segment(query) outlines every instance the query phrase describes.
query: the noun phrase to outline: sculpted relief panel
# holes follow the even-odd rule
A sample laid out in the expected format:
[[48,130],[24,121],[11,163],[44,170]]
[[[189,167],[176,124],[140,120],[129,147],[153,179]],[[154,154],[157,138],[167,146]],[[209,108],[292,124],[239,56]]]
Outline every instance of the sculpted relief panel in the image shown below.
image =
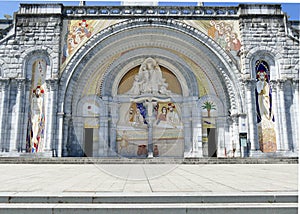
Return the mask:
[[129,90],[122,95],[127,96],[131,99],[131,103],[122,103],[119,109],[119,120],[117,124],[117,149],[119,154],[123,156],[147,156],[148,142],[153,143],[154,151],[154,156],[181,156],[183,153],[183,125],[181,121],[181,112],[179,104],[176,104],[171,101],[172,97],[175,93],[168,89],[168,84],[162,74],[159,64],[153,58],[147,58],[141,65],[137,74],[134,75],[134,80]]
[[151,58],[147,58],[140,67],[139,72],[134,78],[133,87],[125,94],[132,95],[150,94],[157,95],[170,95],[171,91],[167,89],[168,85],[165,80],[162,76],[162,72],[158,64],[155,60]]

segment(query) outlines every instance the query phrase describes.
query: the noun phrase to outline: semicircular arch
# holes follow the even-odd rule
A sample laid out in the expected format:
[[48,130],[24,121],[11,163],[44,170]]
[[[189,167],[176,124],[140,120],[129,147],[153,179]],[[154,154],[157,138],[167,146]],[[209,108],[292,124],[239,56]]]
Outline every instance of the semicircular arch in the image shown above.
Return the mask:
[[[71,97],[76,85],[77,81],[83,68],[88,64],[90,58],[98,52],[103,49],[103,44],[99,44],[103,41],[108,38],[118,34],[122,31],[142,27],[147,27],[160,26],[166,30],[170,29],[177,32],[181,36],[189,37],[193,38],[196,43],[215,56],[216,57],[210,57],[215,68],[223,68],[223,72],[221,72],[217,69],[213,70],[222,78],[225,72],[229,81],[226,82],[222,82],[225,89],[236,89],[225,92],[231,95],[230,104],[231,108],[235,108],[237,111],[242,112],[242,108],[241,93],[238,89],[241,86],[238,80],[242,79],[237,66],[232,60],[230,56],[216,43],[203,33],[196,29],[190,26],[180,24],[176,21],[172,20],[159,20],[155,19],[155,21],[146,18],[144,21],[138,20],[130,20],[118,24],[114,27],[110,27],[97,34],[88,41],[74,56],[63,72],[61,80],[62,84],[62,92],[60,97],[62,105],[59,107],[63,110],[63,105]],[[192,56],[196,58],[198,56]]]

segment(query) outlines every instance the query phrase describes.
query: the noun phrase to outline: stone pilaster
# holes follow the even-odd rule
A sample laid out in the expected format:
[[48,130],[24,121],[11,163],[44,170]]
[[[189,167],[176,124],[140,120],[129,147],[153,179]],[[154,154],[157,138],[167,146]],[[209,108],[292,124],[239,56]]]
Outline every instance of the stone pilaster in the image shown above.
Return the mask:
[[4,152],[6,147],[5,145],[6,125],[7,108],[5,104],[6,103],[5,101],[7,98],[8,89],[9,81],[11,80],[1,78],[0,81],[0,102],[0,152]]
[[272,113],[274,114],[275,122],[276,140],[277,147],[277,151],[281,151],[283,147],[282,145],[281,132],[281,126],[282,126],[281,122],[281,118],[279,114],[280,105],[279,107],[278,105],[279,101],[278,100],[278,82],[274,80],[272,80],[271,79],[270,84],[272,91]]
[[248,120],[248,134],[251,146],[251,150],[250,154],[259,149],[258,142],[258,138],[257,123],[256,116],[255,112],[256,112],[255,93],[255,85],[256,81],[253,79],[250,80],[250,79],[245,81],[246,91],[245,89],[246,97],[246,101]]
[[22,128],[21,129],[22,132],[20,138],[20,146],[21,152],[26,152],[26,146],[27,132],[29,119],[32,119],[30,118],[29,117],[29,113],[31,110],[30,100],[31,88],[31,81],[30,79],[26,79],[25,82],[25,89],[23,101],[24,105],[21,112],[22,112],[21,121],[22,121],[21,124]]
[[17,152],[19,147],[20,140],[21,134],[20,128],[21,124],[21,116],[22,100],[22,96],[24,92],[24,85],[25,79],[16,79],[17,83],[17,91],[15,108],[14,113],[13,111],[14,117],[13,115],[14,121],[12,121],[13,126],[12,131],[13,129],[12,135],[13,133],[10,143],[9,151],[12,152]]
[[[55,131],[53,127],[54,127],[55,116],[54,112],[56,104],[56,95],[57,91],[58,83],[57,79],[48,79],[50,80],[46,80],[47,88],[47,97],[48,95],[47,101],[48,99],[46,113],[45,117],[47,122],[46,123],[45,129],[46,135],[45,143],[44,147],[43,152],[48,153],[55,147],[55,141],[53,137]],[[59,153],[61,154],[61,148]]]
[[298,152],[299,148],[299,79],[296,79],[292,81],[293,91],[293,107],[292,112],[293,116],[292,123],[294,132],[293,135],[293,148],[294,152]]
[[281,122],[282,126],[281,127],[282,141],[282,149],[285,151],[289,151],[288,133],[289,130],[286,127],[287,121],[286,116],[286,112],[284,94],[284,89],[285,81],[281,80],[278,81],[279,85],[279,95],[280,99],[279,108],[276,109],[278,109],[281,116]]

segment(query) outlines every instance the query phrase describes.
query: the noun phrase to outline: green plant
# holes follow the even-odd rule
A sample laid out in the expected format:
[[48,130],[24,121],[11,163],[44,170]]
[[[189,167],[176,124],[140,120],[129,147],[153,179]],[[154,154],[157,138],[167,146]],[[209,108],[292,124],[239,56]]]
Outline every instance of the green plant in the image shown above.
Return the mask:
[[209,101],[207,101],[203,103],[202,108],[202,109],[206,109],[208,113],[208,117],[210,117],[210,111],[213,110],[211,109],[216,110],[216,107],[214,103]]

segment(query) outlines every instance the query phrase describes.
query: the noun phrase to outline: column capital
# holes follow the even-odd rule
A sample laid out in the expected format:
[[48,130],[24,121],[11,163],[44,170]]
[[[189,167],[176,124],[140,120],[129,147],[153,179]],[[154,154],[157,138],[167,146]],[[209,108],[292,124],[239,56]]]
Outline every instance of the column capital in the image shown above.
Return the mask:
[[292,79],[291,82],[292,80],[292,85],[296,88],[300,87],[299,86],[299,79]]
[[233,114],[235,115],[231,115],[231,118],[234,124],[238,124],[239,122],[239,114]]
[[65,121],[69,121],[72,117],[73,116],[69,113],[59,112],[57,114],[57,118],[60,119],[65,119]]
[[278,82],[279,90],[282,91],[284,87],[286,80],[283,80],[281,79],[276,82]]
[[0,78],[0,90],[3,91],[4,91],[7,86],[9,85],[10,79],[8,78]]
[[57,89],[58,85],[58,83],[59,79],[55,78],[56,79],[51,78],[53,79],[46,79],[45,81],[47,84],[48,91],[49,90],[53,91]]
[[254,86],[256,82],[256,80],[254,79],[244,79],[243,82],[247,89],[247,90],[251,90]]
[[57,115],[64,115],[66,113],[62,112],[57,112]]
[[16,78],[17,86],[17,90],[20,91],[22,90],[22,86],[24,86],[24,84],[26,81],[26,79],[24,78]]
[[272,91],[276,93],[277,92],[277,88],[279,84],[277,80],[270,80],[270,85],[272,89]]
[[9,83],[11,79],[9,78],[0,78],[0,85],[4,84],[8,84]]

